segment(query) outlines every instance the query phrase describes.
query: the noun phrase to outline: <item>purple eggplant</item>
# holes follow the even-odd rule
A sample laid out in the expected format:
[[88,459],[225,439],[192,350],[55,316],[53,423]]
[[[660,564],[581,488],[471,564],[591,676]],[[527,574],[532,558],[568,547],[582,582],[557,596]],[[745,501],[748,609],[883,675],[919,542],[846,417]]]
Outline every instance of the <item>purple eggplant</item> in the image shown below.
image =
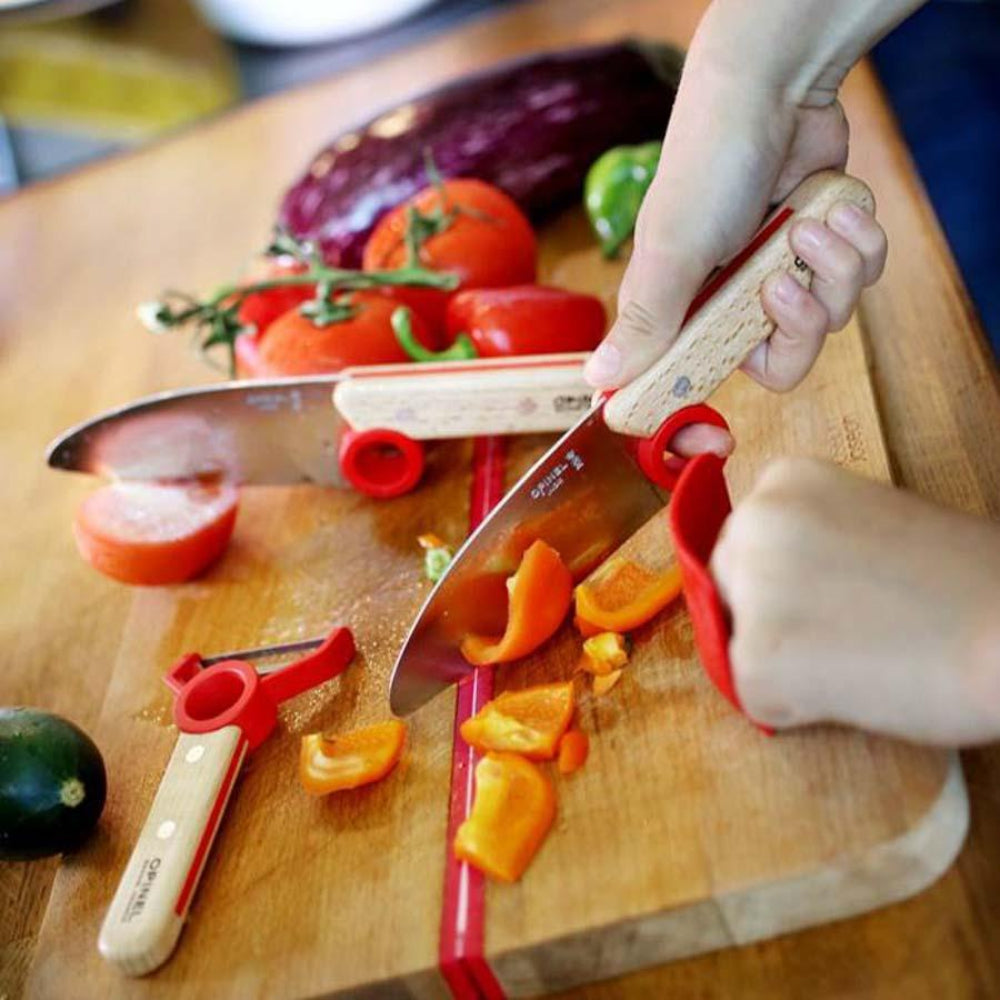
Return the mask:
[[664,133],[680,76],[681,53],[665,45],[625,42],[536,55],[466,77],[386,111],[368,123],[335,139],[313,159],[303,177],[287,192],[280,209],[279,224],[297,238],[315,243],[331,266],[359,267],[366,238],[382,215],[427,185],[426,153],[443,177],[471,176],[493,183],[508,193],[535,223],[580,200],[587,169],[607,148],[659,139]]

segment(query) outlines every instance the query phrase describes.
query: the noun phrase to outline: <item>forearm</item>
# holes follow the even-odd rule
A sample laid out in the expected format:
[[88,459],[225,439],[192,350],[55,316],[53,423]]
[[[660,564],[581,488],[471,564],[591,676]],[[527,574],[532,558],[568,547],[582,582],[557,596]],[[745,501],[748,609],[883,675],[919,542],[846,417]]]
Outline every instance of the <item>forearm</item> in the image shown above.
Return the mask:
[[776,99],[798,106],[823,106],[832,102],[847,71],[888,31],[926,1],[922,0],[747,0],[714,0],[707,10],[693,41],[689,58],[692,67],[710,67],[751,89],[771,91]]

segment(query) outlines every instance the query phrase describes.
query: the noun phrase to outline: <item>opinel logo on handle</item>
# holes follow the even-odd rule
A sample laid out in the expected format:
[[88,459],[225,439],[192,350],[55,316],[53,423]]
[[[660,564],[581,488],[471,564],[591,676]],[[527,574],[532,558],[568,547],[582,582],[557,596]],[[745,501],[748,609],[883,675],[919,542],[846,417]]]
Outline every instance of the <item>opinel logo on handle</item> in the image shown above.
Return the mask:
[[795,219],[809,217],[825,221],[832,205],[845,200],[872,212],[875,198],[861,181],[835,171],[822,171],[807,178],[767,220],[746,248],[706,284],[693,303],[677,340],[660,360],[607,402],[604,413],[608,426],[617,432],[642,437],[650,437],[665,418],[689,405],[704,401],[745,359],[754,348],[772,334],[775,326],[763,309],[759,292],[767,276],[785,269],[806,288],[811,286],[812,272],[793,254],[787,232]]
[[276,726],[278,704],[342,673],[356,652],[350,630],[337,627],[314,652],[262,678],[250,663],[233,657],[205,666],[199,654],[184,655],[167,673],[165,681],[175,694],[174,719],[181,732],[142,830],[101,929],[98,944],[101,954],[128,975],[145,975],[160,966],[173,952],[245,754],[261,744]]

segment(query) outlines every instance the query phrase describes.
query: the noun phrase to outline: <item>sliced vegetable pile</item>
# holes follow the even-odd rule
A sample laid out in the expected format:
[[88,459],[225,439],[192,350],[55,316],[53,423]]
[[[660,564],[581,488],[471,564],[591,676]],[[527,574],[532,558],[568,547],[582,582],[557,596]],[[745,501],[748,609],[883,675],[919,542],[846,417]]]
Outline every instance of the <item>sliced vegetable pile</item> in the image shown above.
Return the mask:
[[[584,638],[577,673],[591,677],[594,697],[604,696],[620,682],[629,659],[630,641],[623,633],[638,628],[664,609],[680,592],[680,580],[662,511],[573,589],[573,576],[554,548],[538,538],[526,548],[516,571],[508,579],[508,622],[503,636],[467,636],[460,648],[468,661],[477,665],[510,663],[538,650],[563,624],[575,596],[575,621]],[[576,707],[574,679],[503,692],[460,726],[461,738],[485,755],[476,769],[476,790],[472,811],[457,833],[453,847],[456,856],[503,882],[519,880],[543,842],[555,815],[555,795],[552,783],[538,764],[555,760],[558,773],[569,776],[585,764],[590,750],[587,734],[573,724]]]

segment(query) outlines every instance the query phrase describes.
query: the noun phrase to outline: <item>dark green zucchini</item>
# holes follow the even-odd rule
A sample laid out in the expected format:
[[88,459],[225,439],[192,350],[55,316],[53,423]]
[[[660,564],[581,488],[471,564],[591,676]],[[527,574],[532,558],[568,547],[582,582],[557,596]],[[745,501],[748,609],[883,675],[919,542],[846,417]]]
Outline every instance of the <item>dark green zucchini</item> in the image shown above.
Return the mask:
[[78,847],[92,832],[102,812],[106,795],[106,772],[101,754],[92,740],[74,724],[58,716],[28,708],[0,708],[0,858],[7,860],[27,860],[70,851]]

